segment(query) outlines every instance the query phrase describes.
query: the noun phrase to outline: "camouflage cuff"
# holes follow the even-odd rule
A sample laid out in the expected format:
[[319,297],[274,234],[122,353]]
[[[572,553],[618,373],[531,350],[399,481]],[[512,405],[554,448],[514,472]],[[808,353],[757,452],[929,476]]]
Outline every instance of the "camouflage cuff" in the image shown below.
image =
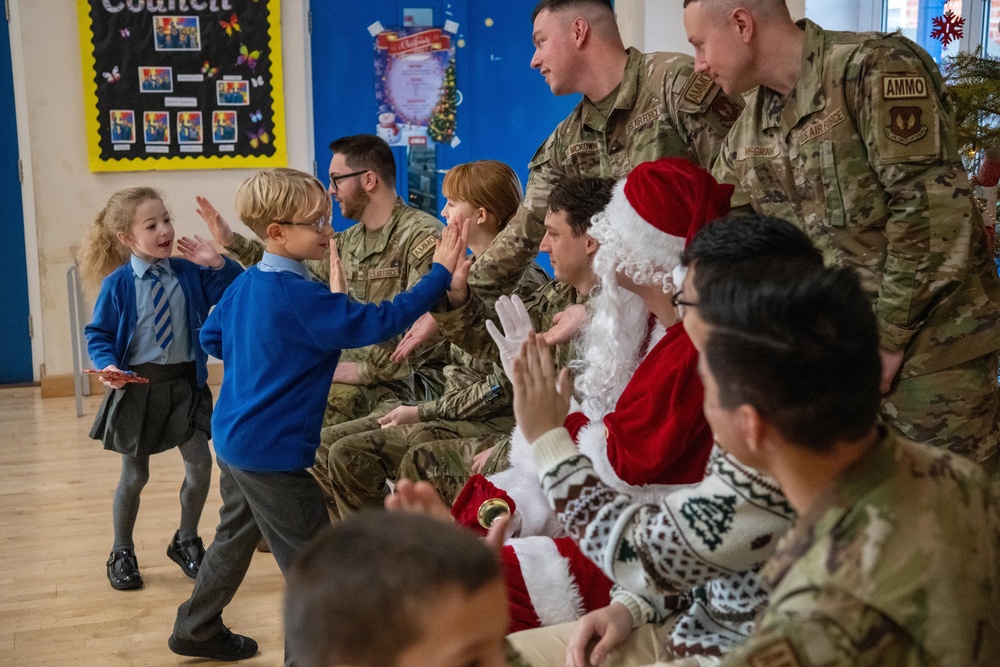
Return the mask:
[[436,400],[434,401],[430,401],[419,404],[418,409],[418,417],[421,423],[439,419],[439,413]]
[[226,250],[243,262],[243,259],[254,254],[257,249],[253,241],[245,237],[238,233],[234,233],[234,238],[233,242],[225,247]]
[[375,380],[369,369],[369,364],[366,362],[357,362],[357,369],[359,380],[359,384],[363,386],[367,386],[375,383]]
[[876,316],[880,347],[889,351],[900,351],[904,349],[912,337],[916,334],[916,330],[904,328],[890,323],[881,318]]

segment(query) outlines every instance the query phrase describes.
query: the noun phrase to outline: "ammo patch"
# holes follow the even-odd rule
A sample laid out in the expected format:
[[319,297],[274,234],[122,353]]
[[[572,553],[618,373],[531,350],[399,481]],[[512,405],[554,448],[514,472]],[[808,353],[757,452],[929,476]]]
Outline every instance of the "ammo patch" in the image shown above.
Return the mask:
[[917,106],[901,106],[889,108],[890,122],[884,129],[886,136],[893,141],[905,145],[915,142],[924,137],[928,131],[927,125],[922,122],[922,108]]
[[737,149],[736,159],[740,161],[755,158],[771,158],[776,157],[780,154],[780,150],[777,144],[772,144],[765,146],[742,146]]
[[803,131],[800,142],[804,143],[825,133],[846,120],[843,110],[838,108],[833,112],[825,117],[814,122],[806,126]]
[[568,154],[571,156],[583,152],[597,152],[599,149],[599,144],[596,142],[590,141],[592,142],[579,142],[568,147]]
[[393,278],[400,276],[400,268],[396,265],[395,267],[372,269],[368,271],[368,279]]
[[658,118],[663,112],[663,104],[657,103],[656,107],[637,116],[628,122],[626,126],[626,133],[630,134],[639,128],[649,124]]
[[429,237],[414,247],[411,252],[417,259],[421,258],[427,254],[427,252],[435,248],[436,240],[434,237]]
[[749,662],[752,667],[802,667],[791,645],[787,639],[782,639],[765,646],[752,653],[749,657]]
[[708,75],[701,73],[696,73],[686,83],[682,91],[682,95],[683,99],[694,104],[699,105],[704,101],[713,87],[713,81]]
[[926,79],[921,76],[883,76],[882,83],[882,91],[883,99],[887,100],[902,99],[925,98],[928,96],[928,92]]

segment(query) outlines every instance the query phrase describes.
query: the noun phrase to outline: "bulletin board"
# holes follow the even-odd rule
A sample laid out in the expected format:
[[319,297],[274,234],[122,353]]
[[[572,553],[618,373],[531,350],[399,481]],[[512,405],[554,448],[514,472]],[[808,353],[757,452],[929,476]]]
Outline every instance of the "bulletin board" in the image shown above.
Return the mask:
[[283,166],[287,165],[281,55],[280,0],[77,0],[89,166],[94,172],[111,171],[207,169]]

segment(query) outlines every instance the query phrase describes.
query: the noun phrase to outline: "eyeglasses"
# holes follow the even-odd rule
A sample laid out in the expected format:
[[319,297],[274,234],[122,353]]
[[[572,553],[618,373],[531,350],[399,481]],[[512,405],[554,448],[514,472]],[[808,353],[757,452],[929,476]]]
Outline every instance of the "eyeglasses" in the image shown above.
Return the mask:
[[680,298],[682,291],[679,291],[671,297],[671,305],[675,308],[680,319],[683,319],[685,314],[685,308],[690,307],[698,307],[699,304],[692,302],[685,301]]
[[361,175],[366,173],[371,170],[363,170],[336,176],[330,175],[330,188],[332,192],[337,193],[339,189],[338,182],[344,179]]
[[277,224],[297,226],[302,226],[313,227],[317,233],[322,233],[326,227],[330,225],[331,219],[329,215],[322,215],[315,220],[316,221],[308,222],[276,221]]

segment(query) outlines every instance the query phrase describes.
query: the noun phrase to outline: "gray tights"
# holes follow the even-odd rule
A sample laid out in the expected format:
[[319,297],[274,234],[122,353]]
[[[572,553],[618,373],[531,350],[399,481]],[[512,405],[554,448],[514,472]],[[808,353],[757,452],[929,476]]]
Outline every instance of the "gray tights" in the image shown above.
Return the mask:
[[[181,515],[179,530],[179,539],[184,540],[197,536],[198,526],[207,497],[211,480],[212,460],[206,433],[196,429],[194,435],[178,448],[184,461],[185,477],[180,490]],[[114,495],[113,505],[114,549],[128,548],[134,550],[133,531],[140,505],[140,494],[149,477],[149,456],[134,457],[122,454],[122,466],[120,479]]]

